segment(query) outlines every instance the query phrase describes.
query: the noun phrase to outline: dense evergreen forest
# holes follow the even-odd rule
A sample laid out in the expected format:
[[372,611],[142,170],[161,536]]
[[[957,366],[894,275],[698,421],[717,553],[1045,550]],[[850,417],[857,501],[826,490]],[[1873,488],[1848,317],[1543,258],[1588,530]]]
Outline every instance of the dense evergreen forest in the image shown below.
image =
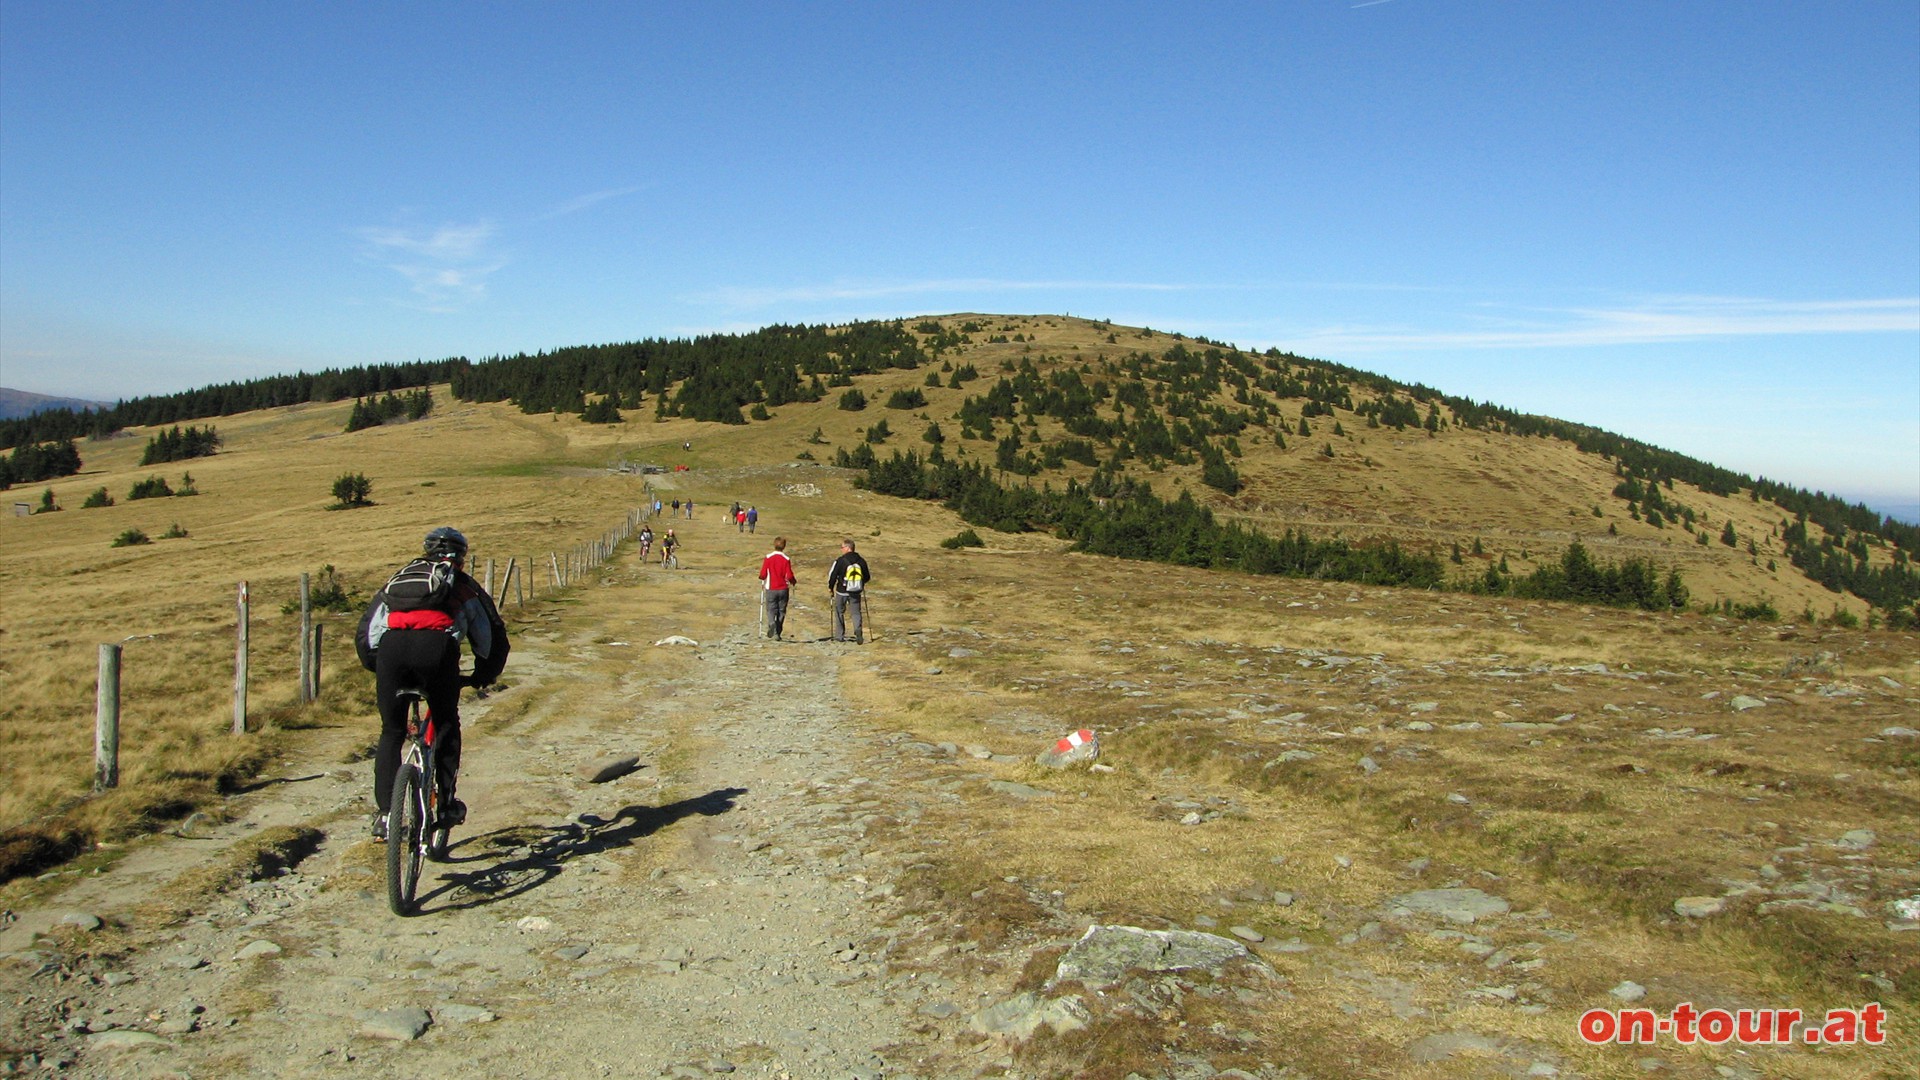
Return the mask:
[[447,382],[455,370],[468,365],[464,357],[439,361],[378,365],[274,377],[223,384],[174,394],[123,400],[104,410],[53,409],[22,418],[0,421],[0,450],[29,444],[105,436],[127,427],[165,425],[310,402],[330,402]]
[[912,334],[896,323],[861,323],[839,328],[775,325],[751,333],[568,348],[549,352],[490,358],[452,373],[452,392],[457,399],[475,401],[510,401],[527,413],[586,413],[592,394],[601,408],[640,408],[646,399],[654,401],[654,415],[736,424],[748,423],[745,407],[819,401],[829,385],[845,385],[855,376],[920,366],[929,359]]
[[[1106,341],[1125,351],[1115,358],[1052,357],[1043,376],[1025,334],[1029,356],[1003,363],[993,386],[966,398],[956,416],[960,438],[990,443],[995,471],[1030,478],[1073,462],[1095,468],[1085,494],[1105,501],[1125,496],[1128,466],[1200,465],[1202,483],[1231,497],[1244,487],[1236,466],[1250,438],[1277,444],[1344,433],[1336,410],[1371,428],[1459,428],[1563,440],[1613,462],[1623,481],[1615,492],[1637,518],[1695,528],[1695,513],[1670,495],[1677,480],[1719,495],[1746,494],[1782,507],[1781,529],[1789,560],[1811,579],[1907,615],[1920,599],[1920,575],[1911,561],[1920,529],[1829,495],[1751,477],[1589,426],[1519,412],[1274,349],[1255,354],[1203,338],[1175,336],[1173,346],[1154,353],[1122,339],[1109,322]],[[226,384],[177,394],[122,401],[105,410],[54,410],[0,423],[1,483],[66,475],[80,466],[72,441],[137,425],[161,425],[313,401],[363,400],[355,421],[363,425],[427,403],[424,387],[446,381],[460,401],[509,401],[527,413],[568,412],[605,424],[650,405],[652,415],[736,424],[767,418],[771,407],[819,400],[843,387],[842,407],[865,407],[855,376],[936,365],[925,385],[958,388],[983,378],[973,363],[948,357],[985,333],[993,343],[1011,340],[973,320],[957,326],[927,319],[910,328],[898,320],[834,326],[773,325],[754,332],[564,348],[540,353],[331,370]],[[1035,420],[1051,416],[1067,430],[1062,438],[1039,439]],[[1894,565],[1871,566],[1873,547],[1891,547]],[[886,402],[889,408],[915,408],[913,396],[902,391]],[[935,423],[921,436],[937,448],[947,437]],[[855,467],[871,465],[872,428]],[[1142,330],[1126,332],[1137,341],[1165,336]],[[1504,577],[1499,589],[1535,588]],[[1580,579],[1583,567],[1558,568]]]

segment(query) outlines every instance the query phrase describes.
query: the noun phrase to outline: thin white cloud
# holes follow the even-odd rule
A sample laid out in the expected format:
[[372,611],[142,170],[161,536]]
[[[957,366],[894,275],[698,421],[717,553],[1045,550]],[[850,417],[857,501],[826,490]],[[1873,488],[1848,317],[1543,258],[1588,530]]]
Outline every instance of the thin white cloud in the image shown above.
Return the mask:
[[547,211],[536,216],[533,220],[544,221],[577,213],[605,201],[636,193],[643,189],[637,185],[592,192],[570,199]]
[[414,305],[430,311],[447,312],[470,306],[485,297],[487,278],[506,265],[506,259],[495,250],[496,227],[488,220],[467,224],[446,224],[435,228],[369,227],[358,230],[365,258],[402,276],[409,282]]
[[1460,330],[1413,327],[1332,326],[1315,329],[1295,339],[1295,345],[1332,352],[1353,353],[1419,349],[1499,348],[1557,348],[1630,345],[1759,336],[1899,332],[1920,332],[1920,297],[1833,301],[1784,301],[1738,298],[1678,297],[1652,300],[1635,307],[1533,309],[1510,318]]

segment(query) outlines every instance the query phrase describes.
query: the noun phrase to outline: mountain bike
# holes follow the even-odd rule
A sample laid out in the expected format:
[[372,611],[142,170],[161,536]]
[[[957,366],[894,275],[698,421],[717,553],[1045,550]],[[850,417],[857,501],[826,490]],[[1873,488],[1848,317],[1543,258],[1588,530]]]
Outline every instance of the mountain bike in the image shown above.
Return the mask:
[[677,553],[677,546],[675,547],[666,547],[664,550],[661,565],[663,569],[667,568],[680,569],[680,563]]
[[422,862],[427,859],[442,861],[447,851],[450,826],[442,817],[447,805],[435,758],[434,733],[431,711],[424,708],[424,693],[417,689],[401,689],[396,695],[408,705],[407,743],[394,779],[387,825],[388,900],[392,911],[404,917],[413,910]]

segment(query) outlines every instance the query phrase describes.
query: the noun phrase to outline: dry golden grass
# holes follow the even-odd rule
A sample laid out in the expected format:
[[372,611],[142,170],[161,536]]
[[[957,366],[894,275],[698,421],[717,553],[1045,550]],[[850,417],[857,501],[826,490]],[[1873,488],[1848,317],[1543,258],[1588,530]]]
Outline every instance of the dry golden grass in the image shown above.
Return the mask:
[[[986,779],[1013,779],[1055,792],[1057,798],[1018,803],[980,790],[931,826],[953,840],[921,882],[932,896],[1005,934],[1018,932],[1020,905],[970,894],[1001,874],[1065,895],[1067,907],[1091,920],[1192,928],[1204,917],[1313,945],[1311,954],[1269,954],[1301,1004],[1236,1024],[1276,1034],[1271,1046],[1320,1047],[1284,1059],[1320,1075],[1479,1076],[1470,1058],[1413,1069],[1397,1051],[1441,1022],[1549,1048],[1588,1075],[1631,1075],[1632,1057],[1579,1043],[1567,1008],[1613,1004],[1605,992],[1625,977],[1646,983],[1654,1009],[1689,1000],[1815,1008],[1920,1000],[1920,942],[1884,929],[1887,901],[1915,893],[1920,754],[1876,733],[1914,715],[1915,691],[1888,687],[1920,678],[1920,648],[1910,636],[1750,625],[1697,615],[1661,615],[1279,581],[1045,553],[1028,537],[1024,554],[889,550],[920,594],[895,599],[915,629],[843,670],[851,696],[924,742],[978,743],[1023,760],[1076,725],[1100,731],[1109,775],[958,758],[952,768]],[[1476,933],[1547,965],[1521,979],[1484,970],[1453,941],[1386,918],[1389,896],[1457,881],[1499,894],[1570,941],[1512,921]],[[1762,865],[1794,880],[1839,882],[1865,917],[1825,912],[1755,912],[1756,900],[1735,900],[1728,916],[1701,926],[1674,917],[1672,901],[1761,880]],[[1037,1044],[1029,1063],[1047,1075],[1074,1075],[1067,1062],[1167,1035],[1152,1025]],[[1555,1005],[1547,1020],[1496,1002],[1461,1013],[1458,1000],[1471,983],[1531,985],[1530,1000]],[[1911,1058],[1864,1049],[1794,1062],[1795,1076],[1854,1076],[1863,1062]],[[1367,978],[1402,983],[1425,1019],[1392,1017]],[[1791,660],[1824,651],[1843,657],[1843,676],[1784,677]],[[1879,833],[1869,873],[1833,841],[1863,826]],[[1736,693],[1768,698],[1765,708],[1738,714],[1727,705]],[[1278,888],[1297,896],[1288,908],[1244,898]],[[1715,735],[1710,739],[1654,737],[1651,729]],[[1221,815],[1197,827],[1178,824],[1190,812]],[[1339,942],[1383,924],[1381,939]]]
[[[86,470],[51,486],[63,512],[0,521],[0,594],[13,598],[0,609],[0,672],[10,688],[0,713],[0,832],[31,848],[30,837],[112,838],[182,815],[251,771],[273,750],[275,736],[230,737],[237,582],[252,584],[250,712],[254,722],[331,723],[369,709],[352,650],[353,614],[325,618],[323,670],[330,686],[319,709],[293,710],[298,618],[280,611],[297,593],[299,575],[330,565],[364,598],[437,524],[455,524],[474,541],[472,569],[539,556],[538,582],[548,588],[547,552],[566,550],[611,528],[640,500],[641,480],[606,473],[605,464],[636,449],[619,432],[585,431],[577,421],[522,416],[508,407],[452,403],[442,386],[435,414],[421,422],[341,435],[349,405],[308,406],[219,419],[224,448],[212,457],[150,469],[137,466],[147,431],[81,445]],[[94,682],[101,643],[123,643],[121,787],[104,798],[91,798]],[[202,495],[127,502],[125,492],[141,476],[190,473]],[[374,507],[330,511],[332,480],[351,471],[372,479]],[[111,538],[134,526],[156,537],[177,521],[190,535],[139,547],[112,548]],[[78,510],[87,493],[103,485],[120,501],[113,507]]]
[[[1916,716],[1920,638],[1804,624],[1798,611],[1831,612],[1837,600],[1786,568],[1765,570],[1776,510],[1679,489],[1711,528],[1734,519],[1741,551],[1625,518],[1610,466],[1559,443],[1458,431],[1390,433],[1343,414],[1348,439],[1290,437],[1286,452],[1245,442],[1246,495],[1222,500],[1177,466],[1151,476],[1163,496],[1183,484],[1227,517],[1446,552],[1456,541],[1522,571],[1580,537],[1602,560],[1642,554],[1681,568],[1697,600],[1770,598],[1792,622],[1768,624],[1271,579],[1075,555],[1047,536],[986,533],[984,550],[940,549],[962,524],[938,507],[869,495],[819,465],[884,416],[896,434],[886,447],[921,447],[922,413],[957,437],[952,412],[1026,354],[1091,362],[1175,343],[1171,337],[1057,317],[953,316],[1037,339],[963,349],[984,377],[960,390],[924,387],[924,370],[863,378],[866,412],[796,404],[745,428],[633,418],[609,428],[446,398],[426,421],[343,436],[346,404],[222,418],[220,455],[154,470],[135,466],[146,433],[82,448],[88,472],[53,485],[63,513],[0,522],[0,677],[0,827],[81,846],[184,812],[260,765],[278,743],[365,722],[371,705],[349,649],[350,618],[327,626],[328,695],[312,709],[292,707],[294,617],[279,613],[300,572],[331,564],[366,595],[431,525],[456,524],[475,541],[475,564],[565,549],[614,525],[640,497],[640,480],[604,471],[616,457],[694,467],[655,482],[698,503],[680,579],[622,561],[602,571],[616,615],[589,628],[571,625],[566,597],[507,612],[517,637],[545,635],[572,651],[586,679],[672,690],[687,659],[650,649],[641,668],[610,644],[715,633],[751,619],[758,554],[784,533],[801,574],[798,634],[825,633],[818,585],[842,535],[856,536],[876,568],[869,646],[843,658],[844,692],[880,729],[1013,757],[929,762],[926,775],[962,797],[920,824],[948,841],[901,890],[950,914],[952,933],[989,947],[1021,941],[1042,916],[1027,888],[1058,893],[1076,917],[1154,926],[1243,925],[1314,951],[1266,953],[1293,996],[1257,1010],[1230,993],[1189,1000],[1188,1026],[1128,1015],[1022,1052],[1042,1075],[1084,1075],[1089,1061],[1146,1065],[1169,1044],[1203,1043],[1215,1063],[1283,1059],[1314,1076],[1481,1076],[1489,1062],[1470,1056],[1414,1067],[1402,1051],[1418,1035],[1459,1027],[1499,1034],[1590,1076],[1637,1075],[1633,1054],[1581,1045],[1570,1020],[1624,977],[1646,983],[1656,1010],[1687,1000],[1808,1008],[1920,1002],[1920,935],[1885,931],[1885,902],[1920,891],[1920,751],[1876,733]],[[1391,895],[1457,881],[1506,897],[1523,916],[1472,931],[1534,970],[1488,970],[1448,935],[1383,914]],[[92,684],[97,646],[126,641],[122,791],[89,799]],[[1675,918],[1674,898],[1766,885],[1823,884],[1861,911],[1758,911],[1748,896],[1705,925]],[[254,705],[274,732],[229,737],[233,588],[254,582]],[[1099,730],[1112,773],[1045,772],[1027,759],[1076,726]],[[1782,1055],[1791,1076],[1840,1077],[1913,1058],[1902,1048]],[[564,682],[549,695],[502,698],[485,723],[536,730],[575,702]],[[202,496],[127,504],[124,490],[141,475],[192,471]],[[373,479],[375,508],[326,511],[332,478],[356,470]],[[689,755],[714,705],[687,700],[661,743]],[[739,536],[716,513],[734,499],[760,506],[762,536]],[[110,538],[132,525],[155,535],[177,519],[191,537],[114,550]],[[1689,1069],[1736,1062],[1730,1049],[1654,1050]],[[1015,802],[985,787],[1007,779],[1054,791],[1054,798]],[[908,415],[879,404],[901,388],[922,388],[931,404]],[[1859,827],[1879,834],[1866,854],[1833,844]],[[1516,985],[1516,1003],[1472,997],[1476,985]],[[76,509],[102,483],[121,505]],[[1259,1046],[1238,1048],[1216,1030],[1261,1032]],[[1292,892],[1292,906],[1246,899],[1255,890]],[[1827,653],[1838,670],[1785,673]],[[823,498],[784,494],[791,482],[820,484]],[[1733,712],[1735,694],[1767,699],[1762,709]]]

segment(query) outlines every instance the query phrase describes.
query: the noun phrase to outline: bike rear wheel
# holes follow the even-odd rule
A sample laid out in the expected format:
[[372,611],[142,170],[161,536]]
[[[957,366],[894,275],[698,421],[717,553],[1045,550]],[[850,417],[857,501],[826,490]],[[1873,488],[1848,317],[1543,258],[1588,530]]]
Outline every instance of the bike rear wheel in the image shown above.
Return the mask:
[[388,896],[391,909],[396,915],[405,916],[412,912],[421,868],[424,797],[421,770],[411,763],[405,764],[397,771],[391,796],[387,835]]

